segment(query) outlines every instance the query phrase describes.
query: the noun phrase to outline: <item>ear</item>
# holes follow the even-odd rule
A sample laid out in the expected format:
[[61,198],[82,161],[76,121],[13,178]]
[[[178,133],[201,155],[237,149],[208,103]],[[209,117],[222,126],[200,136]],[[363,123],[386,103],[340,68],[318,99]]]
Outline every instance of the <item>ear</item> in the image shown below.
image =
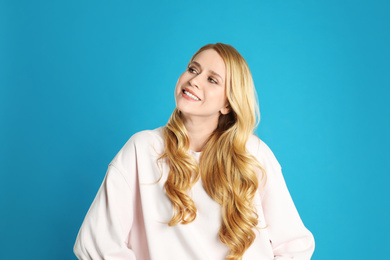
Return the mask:
[[230,113],[231,109],[231,108],[229,104],[226,104],[226,106],[220,110],[221,114],[225,115],[229,113]]

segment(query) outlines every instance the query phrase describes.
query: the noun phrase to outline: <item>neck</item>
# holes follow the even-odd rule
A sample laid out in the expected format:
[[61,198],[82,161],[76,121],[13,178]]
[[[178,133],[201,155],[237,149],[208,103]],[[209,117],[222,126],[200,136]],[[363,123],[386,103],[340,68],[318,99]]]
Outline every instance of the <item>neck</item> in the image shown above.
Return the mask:
[[217,127],[218,123],[218,118],[216,121],[215,119],[205,120],[205,118],[193,117],[183,117],[183,122],[188,132],[189,137],[190,141],[190,147],[189,149],[196,152],[200,152],[205,144],[207,140],[212,133]]

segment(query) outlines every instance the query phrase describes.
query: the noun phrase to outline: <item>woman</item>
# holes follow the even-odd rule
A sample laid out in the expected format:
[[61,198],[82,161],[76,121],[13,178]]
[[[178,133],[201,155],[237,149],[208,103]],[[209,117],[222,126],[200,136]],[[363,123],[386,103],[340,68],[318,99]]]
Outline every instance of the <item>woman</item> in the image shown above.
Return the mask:
[[279,164],[268,146],[253,134],[258,110],[252,78],[245,60],[232,46],[218,43],[203,46],[191,59],[187,69],[179,78],[175,91],[176,107],[166,127],[148,131],[143,131],[133,135],[110,164],[104,181],[84,221],[77,238],[74,251],[79,259],[155,259],[159,260],[184,259],[310,259],[314,249],[314,238],[304,226],[295,208],[284,181]]

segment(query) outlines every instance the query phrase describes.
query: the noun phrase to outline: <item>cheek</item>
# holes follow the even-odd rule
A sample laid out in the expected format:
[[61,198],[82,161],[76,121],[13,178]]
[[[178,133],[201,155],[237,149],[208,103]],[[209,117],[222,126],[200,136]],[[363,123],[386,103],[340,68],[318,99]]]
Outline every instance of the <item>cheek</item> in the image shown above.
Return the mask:
[[181,87],[180,88],[181,84],[180,78],[179,78],[176,84],[175,89],[175,96],[177,96],[180,91]]
[[213,94],[213,99],[214,99],[216,104],[220,105],[221,104],[225,104],[227,101],[227,99],[225,91],[221,90],[217,91],[216,90]]
[[175,89],[175,94],[177,94],[181,92],[181,87],[184,81],[184,76],[183,78],[184,73],[178,78]]

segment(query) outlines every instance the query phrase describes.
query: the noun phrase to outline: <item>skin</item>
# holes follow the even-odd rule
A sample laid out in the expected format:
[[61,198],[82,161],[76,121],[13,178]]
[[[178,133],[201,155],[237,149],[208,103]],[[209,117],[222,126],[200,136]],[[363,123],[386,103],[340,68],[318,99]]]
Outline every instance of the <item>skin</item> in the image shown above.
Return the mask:
[[[189,65],[187,70],[179,77],[175,91],[176,106],[182,113],[184,124],[189,134],[190,142],[190,150],[200,152],[210,134],[217,128],[219,115],[229,113],[228,103],[226,95],[226,71],[225,64],[221,56],[214,49],[209,49],[199,53]],[[195,101],[183,91],[188,91],[200,99]]]

